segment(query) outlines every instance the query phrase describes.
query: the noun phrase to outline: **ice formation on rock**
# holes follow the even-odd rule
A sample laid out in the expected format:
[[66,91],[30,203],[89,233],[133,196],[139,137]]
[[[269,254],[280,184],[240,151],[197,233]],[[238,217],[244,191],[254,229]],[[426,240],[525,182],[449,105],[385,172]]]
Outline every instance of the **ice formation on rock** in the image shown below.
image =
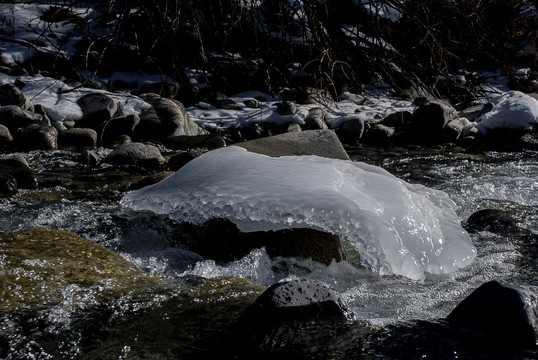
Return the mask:
[[400,180],[381,168],[363,163],[312,156],[288,156],[275,158],[250,152],[238,147],[233,146],[209,152],[190,162],[173,175],[158,183],[128,194],[122,200],[122,205],[141,210],[151,210],[181,221],[200,223],[215,217],[225,217],[236,223],[242,231],[272,230],[293,227],[312,227],[337,234],[359,252],[363,263],[379,273],[403,275],[413,279],[423,279],[425,272],[436,274],[452,272],[471,263],[477,253],[469,236],[462,228],[455,212],[455,203],[443,192]]
[[494,106],[492,110],[481,115],[477,120],[476,126],[483,132],[495,129],[504,128],[531,130],[538,121],[538,101],[530,96],[518,91],[509,91],[498,97],[494,98],[491,102]]

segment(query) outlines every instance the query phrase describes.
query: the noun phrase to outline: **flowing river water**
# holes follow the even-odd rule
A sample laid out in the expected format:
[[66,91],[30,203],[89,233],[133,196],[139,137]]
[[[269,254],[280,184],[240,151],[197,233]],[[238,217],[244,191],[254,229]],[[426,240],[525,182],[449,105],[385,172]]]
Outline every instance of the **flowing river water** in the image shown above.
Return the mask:
[[[78,153],[65,150],[52,153],[34,152],[23,154],[37,174],[40,185],[38,190],[25,190],[12,197],[0,199],[0,228],[3,233],[38,227],[66,230],[111,249],[150,274],[169,279],[179,291],[192,288],[192,279],[226,277],[246,278],[266,287],[282,279],[306,278],[324,281],[341,294],[358,319],[383,327],[399,321],[443,318],[469,293],[486,281],[498,279],[538,294],[538,151],[509,152],[482,151],[470,152],[455,148],[397,148],[380,150],[367,147],[347,148],[352,159],[380,166],[402,179],[447,192],[458,205],[458,215],[463,223],[473,213],[482,209],[504,210],[515,220],[509,231],[473,231],[470,236],[477,249],[477,257],[471,265],[450,275],[430,276],[419,282],[396,276],[378,276],[365,269],[356,267],[345,261],[326,266],[308,260],[269,258],[263,249],[256,249],[240,260],[224,264],[205,259],[174,243],[172,237],[173,226],[165,219],[145,213],[141,214],[120,207],[119,201],[124,193],[134,188],[132,184],[142,179],[145,171],[108,165],[93,167],[78,163]],[[78,331],[81,319],[96,319],[83,313],[94,311],[95,305],[75,309],[67,294],[65,300],[52,309],[26,316],[1,311],[0,357],[14,358],[69,358],[78,356],[92,358],[84,352],[91,347],[91,331]],[[167,311],[161,300],[164,293],[150,291],[143,300],[125,297],[105,305],[109,308],[102,311],[120,318],[124,312],[136,313],[133,308],[161,308],[160,320],[167,318]],[[115,341],[121,351],[113,358],[138,358],[131,350],[135,338],[139,348],[147,345],[147,353],[155,352],[154,344],[140,344],[147,338],[142,333],[134,336],[132,326],[129,331],[116,331],[125,335]],[[206,325],[196,319],[182,330],[193,333],[184,337],[194,336]],[[98,321],[91,327],[96,333],[103,323]],[[226,295],[242,293],[239,287]],[[27,324],[34,324],[35,330],[27,330]],[[176,358],[172,355],[160,358]],[[64,289],[66,294],[73,289]]]

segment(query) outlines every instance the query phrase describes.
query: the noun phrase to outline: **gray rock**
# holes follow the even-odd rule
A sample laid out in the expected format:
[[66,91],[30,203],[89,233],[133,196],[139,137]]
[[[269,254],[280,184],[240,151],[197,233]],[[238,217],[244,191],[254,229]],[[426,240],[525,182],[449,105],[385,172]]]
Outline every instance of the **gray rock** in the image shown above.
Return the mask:
[[299,124],[295,123],[292,123],[287,126],[286,132],[290,133],[293,132],[301,132],[302,130]]
[[365,124],[362,119],[355,115],[347,115],[346,118],[339,128],[338,131],[340,137],[346,142],[355,142],[361,139],[364,133],[365,129]]
[[196,150],[184,151],[176,153],[169,158],[168,162],[168,166],[171,170],[176,171],[192,160],[203,154],[205,151],[198,149]]
[[60,145],[64,146],[87,147],[92,147],[96,146],[97,142],[97,133],[95,130],[87,128],[71,128],[59,132],[59,138],[58,140]]
[[43,125],[31,125],[19,131],[16,137],[16,143],[17,147],[25,151],[40,150],[52,151],[58,149],[58,133],[57,129],[51,126]]
[[109,163],[121,165],[136,165],[153,168],[163,164],[165,160],[158,148],[153,145],[135,142],[136,143],[129,143],[120,145],[106,157],[105,161]]
[[86,150],[78,156],[78,161],[83,164],[93,166],[97,165],[102,162],[102,158],[95,152],[90,150]]
[[115,100],[105,94],[96,92],[88,94],[80,98],[77,102],[83,112],[85,122],[93,123],[96,126],[90,126],[93,128],[103,122],[110,120],[114,115],[118,109],[118,106]]
[[308,113],[304,120],[305,121],[304,130],[317,130],[321,129],[325,130],[329,128],[328,127],[324,119],[325,119],[326,111],[320,108],[311,108]]
[[164,98],[156,94],[150,93],[139,96],[145,101],[149,103],[155,110],[157,116],[160,121],[160,127],[162,138],[182,135],[186,135],[190,136],[207,134],[207,131],[198,126],[189,116],[185,110],[184,106],[178,101]]
[[277,112],[282,115],[293,115],[297,112],[297,108],[295,104],[293,102],[289,101],[285,101],[277,103]]
[[449,142],[453,142],[458,140],[463,132],[464,126],[463,122],[459,119],[456,119],[449,121],[446,125],[442,130],[443,134],[442,137],[444,141]]
[[210,149],[214,149],[226,146],[224,139],[218,135],[198,135],[194,136],[176,136],[167,138],[163,140],[163,144],[169,148],[177,150],[183,149],[202,148]]
[[145,141],[158,140],[162,139],[161,122],[154,108],[153,107],[145,109],[141,112],[139,122],[135,128],[133,132],[133,137],[138,141]]
[[0,106],[10,105],[14,105],[19,107],[23,110],[27,110],[33,113],[34,109],[33,105],[15,84],[8,83],[0,85]]
[[458,115],[457,111],[450,105],[440,100],[431,100],[418,108],[414,111],[411,119],[413,130],[426,134],[439,131],[444,127],[452,120],[456,119]]
[[459,116],[467,119],[470,121],[474,121],[481,115],[490,111],[495,107],[492,103],[485,103],[487,104],[483,104],[477,105],[467,108],[460,112]]
[[3,147],[12,143],[13,139],[13,138],[9,130],[6,126],[2,125],[0,125],[0,147]]
[[511,287],[494,280],[483,284],[475,290],[454,308],[452,312],[447,316],[447,320],[460,327],[471,330],[483,335],[489,340],[506,347],[513,347],[518,346],[526,348],[536,348],[538,316],[532,306],[531,297],[535,298],[537,294],[530,294],[522,290]]
[[285,282],[274,284],[261,294],[251,306],[246,310],[245,314],[241,320],[244,322],[256,323],[261,327],[282,322],[297,320],[301,320],[338,319],[344,321],[354,320],[355,316],[341,297],[338,292],[332,289],[326,284],[320,281],[310,280],[292,280]]
[[59,130],[55,124],[54,126],[47,114],[44,106],[40,104],[38,104],[34,106],[34,112],[37,114],[41,115],[42,119],[41,124],[50,126],[52,125],[58,129],[56,130]]
[[28,111],[22,109],[18,106],[14,105],[8,105],[0,107],[0,124],[6,126],[10,130],[12,134],[15,134],[16,130],[33,124],[38,124],[39,126],[42,122],[42,116],[38,114]]
[[36,175],[32,169],[30,169],[26,160],[26,159],[21,156],[9,156],[11,157],[0,158],[0,174],[9,175],[15,178],[18,188],[35,189],[37,188],[37,179]]
[[275,157],[291,155],[315,155],[329,158],[349,160],[349,157],[335,133],[330,130],[310,130],[306,131],[291,133],[286,133],[259,139],[234,144],[233,146],[239,146],[253,152]]
[[253,108],[255,109],[260,108],[260,101],[256,99],[248,99],[243,102],[246,107],[249,108]]

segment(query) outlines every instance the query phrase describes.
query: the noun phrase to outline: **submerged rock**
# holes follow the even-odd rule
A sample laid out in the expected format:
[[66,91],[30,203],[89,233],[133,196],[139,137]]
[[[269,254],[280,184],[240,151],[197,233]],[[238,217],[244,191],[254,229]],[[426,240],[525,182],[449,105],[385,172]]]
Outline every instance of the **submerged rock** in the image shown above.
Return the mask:
[[[2,258],[2,271],[0,275],[0,311],[31,310],[54,305],[65,300],[67,296],[74,296],[73,301],[82,303],[103,300],[137,291],[140,286],[146,286],[157,281],[112,251],[80,237],[65,231],[38,228],[0,235],[0,258]],[[65,293],[70,288],[73,294]]]
[[495,209],[482,209],[471,214],[466,221],[465,226],[468,231],[490,231],[496,233],[507,235],[519,231],[520,229],[517,223],[518,222],[515,216],[506,211]]

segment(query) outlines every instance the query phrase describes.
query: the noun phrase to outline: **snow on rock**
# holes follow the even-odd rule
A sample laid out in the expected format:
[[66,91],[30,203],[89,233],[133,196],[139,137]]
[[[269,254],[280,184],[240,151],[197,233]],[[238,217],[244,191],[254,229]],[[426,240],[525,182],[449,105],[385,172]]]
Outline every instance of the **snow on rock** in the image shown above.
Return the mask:
[[117,102],[125,115],[129,115],[133,114],[140,115],[143,110],[150,107],[150,105],[138,97],[124,94],[113,93],[108,91],[84,88],[74,88],[57,79],[45,77],[34,77],[26,76],[17,78],[3,74],[0,74],[0,83],[14,83],[16,78],[20,80],[26,84],[21,88],[22,93],[35,105],[42,105],[46,110],[47,114],[53,123],[63,122],[65,120],[80,120],[83,116],[83,111],[77,103],[78,100],[84,96],[91,93],[102,93],[108,95]]
[[491,130],[501,128],[529,130],[538,122],[538,101],[531,97],[519,91],[509,91],[493,99],[491,102],[494,106],[493,110],[480,115],[477,120],[476,126],[482,133],[486,133]]
[[436,274],[452,272],[471,263],[477,253],[468,235],[462,228],[455,212],[455,203],[443,192],[408,183],[397,178],[380,168],[362,163],[311,156],[288,156],[273,158],[233,146],[212,151],[190,162],[173,175],[157,184],[127,194],[122,200],[122,205],[141,210],[149,210],[169,216],[174,219],[199,224],[217,216],[230,219],[243,231],[273,230],[294,227],[310,227],[337,234],[359,252],[362,263],[380,274],[394,274],[406,276],[412,279],[423,279],[426,272]]

